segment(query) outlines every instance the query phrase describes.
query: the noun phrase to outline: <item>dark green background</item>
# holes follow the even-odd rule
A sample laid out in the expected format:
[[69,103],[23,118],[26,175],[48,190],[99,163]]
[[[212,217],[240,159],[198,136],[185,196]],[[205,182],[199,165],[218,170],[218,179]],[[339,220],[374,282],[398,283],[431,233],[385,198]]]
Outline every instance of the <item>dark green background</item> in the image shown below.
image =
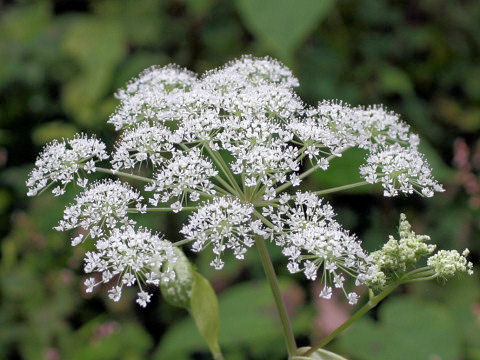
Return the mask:
[[[105,121],[116,105],[112,93],[148,65],[176,63],[201,72],[246,53],[276,57],[291,67],[302,83],[298,91],[310,105],[324,98],[337,98],[355,104],[383,103],[403,117],[422,138],[423,149],[447,191],[430,200],[417,197],[386,199],[373,189],[341,194],[330,198],[344,226],[360,235],[369,250],[376,249],[395,229],[400,211],[406,212],[417,232],[430,234],[440,248],[470,248],[475,265],[479,260],[480,156],[480,1],[428,0],[397,1],[373,0],[284,0],[84,1],[8,1],[0,6],[0,203],[1,258],[0,271],[0,358],[23,359],[209,359],[206,348],[185,312],[167,305],[158,295],[145,311],[134,304],[134,292],[127,292],[120,303],[109,302],[104,288],[89,296],[83,292],[82,256],[84,249],[69,247],[68,235],[51,230],[74,193],[60,199],[45,195],[27,200],[24,181],[40,148],[48,141],[83,131],[100,135],[111,147],[117,135]],[[480,360],[480,283],[477,275],[447,284],[432,283],[405,287],[329,348],[349,358],[361,360]],[[228,261],[224,271],[216,272],[208,266],[211,256],[208,251],[196,256],[189,254],[218,292],[221,311],[221,342],[227,359],[282,359],[285,353],[271,298],[255,251],[249,251],[244,262]],[[317,300],[318,285],[287,273],[281,253],[271,248],[301,346],[317,338],[351,310],[340,297],[327,303]],[[357,168],[364,154],[352,152],[325,173],[314,178],[306,185],[317,188],[358,181]],[[144,223],[165,232],[170,240],[177,240],[182,218],[164,216],[144,217]]]

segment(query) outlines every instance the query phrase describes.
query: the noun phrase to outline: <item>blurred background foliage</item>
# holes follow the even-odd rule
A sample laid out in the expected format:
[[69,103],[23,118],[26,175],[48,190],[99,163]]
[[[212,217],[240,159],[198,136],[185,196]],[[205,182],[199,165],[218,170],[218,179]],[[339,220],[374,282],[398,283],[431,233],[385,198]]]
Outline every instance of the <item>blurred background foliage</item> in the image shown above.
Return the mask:
[[[447,192],[427,200],[416,197],[384,199],[376,189],[363,189],[330,197],[344,225],[359,234],[368,250],[377,249],[389,233],[394,233],[400,211],[405,211],[418,232],[429,233],[440,248],[472,248],[472,260],[478,264],[480,249],[479,233],[480,185],[480,2],[476,0],[451,1],[447,0],[321,0],[175,0],[45,1],[7,1],[0,4],[0,230],[1,234],[0,293],[0,359],[209,359],[208,352],[186,312],[167,305],[158,295],[146,311],[136,306],[131,292],[118,303],[107,301],[104,288],[89,296],[83,292],[82,249],[71,249],[66,235],[52,231],[69,196],[58,199],[46,195],[26,201],[24,180],[41,146],[55,138],[68,137],[79,131],[98,134],[111,146],[116,136],[106,120],[116,105],[112,92],[147,66],[173,62],[201,72],[246,53],[275,56],[291,67],[302,82],[298,92],[310,104],[325,98],[336,98],[355,104],[383,103],[403,117],[422,137],[424,150]],[[443,285],[434,283],[405,287],[329,347],[353,360],[480,360],[480,282],[477,276]],[[221,340],[227,359],[282,359],[284,348],[271,297],[255,252],[250,250],[244,262],[228,261],[224,271],[216,272],[208,266],[210,256],[207,252],[193,258],[200,272],[210,279],[218,294],[221,314]],[[280,252],[271,248],[300,345],[321,338],[343,321],[352,309],[336,298],[327,302],[318,298],[318,285],[287,274]],[[307,185],[316,188],[358,181],[357,168],[364,155],[350,152],[327,171],[311,179]],[[177,240],[181,219],[157,215],[141,220]]]

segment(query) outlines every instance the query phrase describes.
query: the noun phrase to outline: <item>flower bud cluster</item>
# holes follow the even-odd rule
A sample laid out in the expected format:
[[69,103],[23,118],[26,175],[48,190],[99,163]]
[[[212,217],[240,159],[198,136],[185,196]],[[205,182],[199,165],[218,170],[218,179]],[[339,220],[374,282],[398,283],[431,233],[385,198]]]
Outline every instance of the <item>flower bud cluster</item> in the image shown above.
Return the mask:
[[[400,280],[406,282],[413,280],[431,279],[436,277],[445,278],[451,278],[457,273],[464,272],[469,274],[473,274],[473,267],[472,263],[467,261],[466,256],[470,253],[466,249],[461,255],[455,250],[447,251],[442,249],[432,256],[437,246],[433,244],[426,244],[425,241],[430,241],[430,237],[426,235],[416,235],[411,228],[410,224],[406,219],[406,215],[400,214],[399,236],[398,240],[391,236],[388,242],[383,245],[382,249],[374,252],[370,256],[373,264],[377,269],[378,277],[367,280],[367,285],[373,288],[381,289],[393,281]],[[420,259],[428,256],[427,267],[423,268],[415,269]]]
[[406,219],[405,215],[401,213],[399,227],[399,240],[390,235],[388,242],[384,244],[381,250],[376,251],[371,254],[372,262],[384,273],[386,278],[391,279],[397,277],[414,268],[421,258],[427,256],[435,251],[436,245],[432,244],[426,244],[425,241],[430,241],[430,237],[426,235],[416,235],[411,228],[410,224]]
[[461,254],[455,250],[441,250],[427,260],[427,265],[433,268],[437,277],[446,279],[451,278],[458,273],[466,273],[469,275],[473,275],[473,264],[466,259],[469,253],[469,249],[465,249]]

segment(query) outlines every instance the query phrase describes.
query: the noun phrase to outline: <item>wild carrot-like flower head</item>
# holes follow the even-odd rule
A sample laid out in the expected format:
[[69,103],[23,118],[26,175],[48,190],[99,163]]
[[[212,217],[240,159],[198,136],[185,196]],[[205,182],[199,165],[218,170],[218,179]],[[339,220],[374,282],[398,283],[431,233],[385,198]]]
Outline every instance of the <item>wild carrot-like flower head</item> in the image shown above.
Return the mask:
[[[357,303],[358,295],[347,289],[349,276],[357,285],[374,283],[382,287],[388,279],[381,264],[388,256],[387,248],[372,256],[362,249],[360,241],[336,221],[333,209],[321,196],[325,191],[294,192],[310,174],[327,170],[329,164],[349,149],[358,148],[367,153],[365,163],[357,170],[366,181],[358,184],[338,184],[345,188],[381,183],[385,196],[416,193],[426,197],[443,190],[433,177],[428,163],[418,149],[419,139],[397,115],[380,106],[356,107],[337,101],[322,101],[315,107],[306,106],[294,91],[299,82],[288,68],[273,59],[246,56],[200,76],[176,66],[154,67],[147,69],[117,92],[119,105],[108,121],[121,133],[112,153],[110,167],[101,167],[98,162],[108,158],[103,142],[81,135],[72,140],[48,144],[39,157],[27,183],[31,196],[50,184],[60,183],[53,191],[58,195],[78,175],[80,185],[85,186],[84,174],[94,171],[133,180],[138,190],[123,182],[109,180],[93,183],[67,207],[57,230],[81,229],[72,242],[74,246],[88,238],[95,240],[95,250],[86,254],[86,272],[100,272],[103,280],[87,279],[88,290],[100,282],[116,281],[109,294],[117,301],[123,287],[144,282],[156,285],[160,280],[172,278],[164,263],[176,261],[172,244],[143,228],[137,228],[131,213],[190,211],[180,232],[185,238],[175,245],[191,244],[193,251],[213,250],[212,267],[223,268],[225,251],[231,251],[240,261],[258,239],[266,239],[282,249],[292,273],[303,272],[308,279],[324,282],[321,296],[329,298],[335,288],[341,289],[351,304]],[[439,253],[437,257],[430,258],[430,270],[435,268],[439,276],[449,274],[447,263],[461,264],[454,253]],[[141,288],[137,302],[143,307],[151,296]]]

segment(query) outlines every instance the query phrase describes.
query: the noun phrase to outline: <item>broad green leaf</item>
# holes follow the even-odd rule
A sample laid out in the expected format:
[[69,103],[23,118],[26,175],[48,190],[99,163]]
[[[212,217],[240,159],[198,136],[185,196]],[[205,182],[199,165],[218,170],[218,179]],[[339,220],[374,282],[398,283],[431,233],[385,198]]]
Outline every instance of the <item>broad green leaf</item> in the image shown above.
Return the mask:
[[445,307],[433,302],[423,302],[415,299],[397,298],[383,305],[380,310],[380,321],[376,323],[370,319],[363,319],[353,325],[339,341],[345,351],[361,360],[422,360],[431,359],[454,360],[459,358],[461,353],[461,343],[456,323]]
[[194,284],[191,292],[190,307],[190,312],[200,333],[207,343],[210,350],[214,356],[221,353],[218,339],[220,324],[220,320],[218,302],[215,292],[207,279],[195,271],[194,276]]
[[180,249],[175,248],[177,255],[177,261],[172,266],[176,276],[174,280],[167,283],[162,282],[160,287],[163,298],[169,303],[174,306],[188,308],[190,304],[190,299],[194,283],[195,273],[188,259]]
[[305,38],[315,29],[328,14],[334,2],[333,0],[264,0],[260,1],[256,0],[236,0],[236,6],[248,29],[263,43],[278,56],[284,59],[288,59]]

